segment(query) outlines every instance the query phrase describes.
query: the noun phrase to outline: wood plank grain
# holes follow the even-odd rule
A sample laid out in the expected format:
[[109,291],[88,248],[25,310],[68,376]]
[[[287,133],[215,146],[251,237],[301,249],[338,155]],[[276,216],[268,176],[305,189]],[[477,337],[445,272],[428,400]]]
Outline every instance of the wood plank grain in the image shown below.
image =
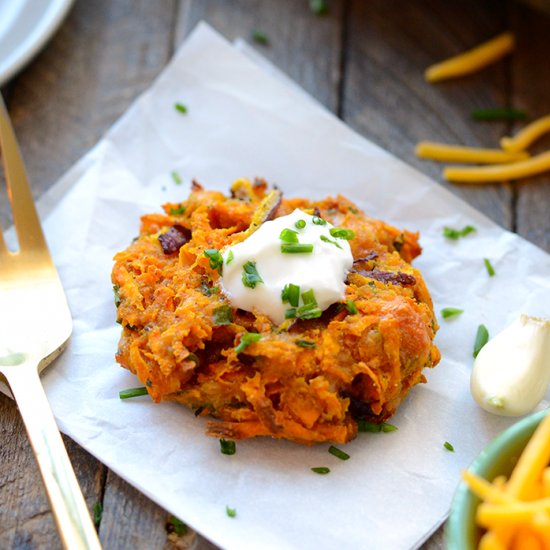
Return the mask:
[[511,189],[495,184],[479,188],[452,185],[441,181],[441,164],[417,159],[414,153],[415,144],[422,139],[475,146],[496,147],[505,127],[498,123],[476,123],[471,120],[471,112],[476,109],[507,104],[509,60],[503,60],[475,75],[434,85],[426,83],[422,74],[427,66],[472,47],[503,31],[506,26],[505,5],[498,1],[439,2],[435,0],[403,2],[396,0],[352,0],[347,33],[349,46],[346,58],[342,114],[345,121],[364,135],[449,188],[454,193],[484,212],[504,227],[511,227]]
[[[15,402],[0,393],[0,439],[3,443],[0,447],[0,503],[0,548],[46,548],[54,550],[61,547],[41,478]],[[63,438],[88,506],[90,510],[101,497],[105,468],[80,447],[68,438]]]
[[[550,57],[548,53],[548,37],[550,33],[550,15],[524,6],[514,4],[511,11],[511,26],[517,38],[518,47],[513,57],[512,74],[512,105],[525,109],[530,121],[550,113]],[[516,217],[515,228],[518,233],[537,245],[550,252],[550,173],[516,182],[514,188],[517,197],[516,204]],[[550,136],[546,136],[531,147],[532,153],[547,151],[550,149]],[[518,130],[522,125],[516,124],[514,131]]]
[[[50,186],[78,159],[88,150],[162,70],[172,53],[172,38],[176,7],[176,0],[164,0],[156,2],[126,0],[89,2],[81,0],[76,2],[66,21],[42,53],[4,89],[8,92],[8,105],[22,149],[30,179],[37,197]],[[26,439],[25,433],[12,402],[3,396],[0,402],[0,428],[2,435],[0,478],[0,548],[59,548],[58,537]],[[90,506],[102,498],[105,469],[100,463],[68,439],[70,458],[75,465],[77,477],[82,478]],[[138,513],[126,518],[126,529],[141,525],[143,519]],[[109,540],[118,540],[118,547],[123,548],[127,530],[112,535]],[[0,215],[9,218],[4,195],[0,195]],[[112,511],[107,507],[104,512],[107,524],[118,510]]]
[[[266,0],[191,0],[184,3],[181,10],[175,34],[176,44],[180,43],[200,20],[205,20],[230,40],[243,36],[263,55],[298,83],[331,111],[336,111],[338,106],[338,88],[340,77],[341,38],[342,28],[342,2],[332,2],[327,15],[319,16],[312,12],[307,1],[277,0],[275,10],[272,1]],[[251,37],[254,31],[262,31],[269,39],[269,45],[257,44]]]

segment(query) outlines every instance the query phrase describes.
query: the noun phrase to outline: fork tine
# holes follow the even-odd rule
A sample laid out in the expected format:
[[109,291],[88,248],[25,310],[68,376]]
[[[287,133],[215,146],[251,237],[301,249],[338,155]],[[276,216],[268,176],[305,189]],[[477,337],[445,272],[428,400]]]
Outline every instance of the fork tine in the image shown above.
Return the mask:
[[[20,152],[2,95],[0,93],[0,143],[8,192],[8,196],[10,201],[20,250],[36,250],[45,251],[47,247],[28,182],[24,166]],[[0,248],[6,244],[1,239]]]

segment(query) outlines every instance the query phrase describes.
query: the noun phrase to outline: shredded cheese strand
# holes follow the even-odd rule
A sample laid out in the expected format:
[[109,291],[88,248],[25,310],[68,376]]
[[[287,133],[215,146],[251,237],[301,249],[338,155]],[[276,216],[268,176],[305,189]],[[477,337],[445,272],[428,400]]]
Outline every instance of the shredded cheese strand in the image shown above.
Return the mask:
[[475,72],[496,61],[512,51],[515,45],[515,38],[512,33],[508,32],[501,34],[490,40],[472,49],[429,67],[425,72],[425,77],[428,82],[437,82],[443,80],[462,76]]
[[519,179],[539,174],[550,170],[550,150],[525,160],[509,164],[504,164],[472,168],[468,167],[446,167],[443,172],[443,177],[449,181],[469,183],[485,183]]
[[503,137],[500,142],[502,148],[508,152],[516,152],[523,151],[543,135],[550,132],[550,115],[547,115],[534,121],[522,129],[513,137]]
[[457,145],[451,145],[427,141],[422,141],[417,144],[415,153],[420,158],[449,162],[475,163],[486,164],[500,164],[524,160],[529,157],[528,153],[524,151],[514,152],[509,152],[498,149],[476,148]]

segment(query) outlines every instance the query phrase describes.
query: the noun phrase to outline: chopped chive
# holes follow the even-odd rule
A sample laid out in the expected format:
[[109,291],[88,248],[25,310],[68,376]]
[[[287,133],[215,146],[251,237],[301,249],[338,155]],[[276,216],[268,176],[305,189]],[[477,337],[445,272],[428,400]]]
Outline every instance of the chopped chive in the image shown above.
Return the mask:
[[122,399],[126,399],[147,395],[148,393],[146,387],[136,387],[138,388],[133,388],[122,390],[119,393],[119,398]]
[[327,0],[309,0],[309,2],[310,8],[313,13],[317,15],[323,15],[327,13],[328,11],[328,7]]
[[220,443],[220,450],[222,454],[229,455],[234,455],[236,452],[236,445],[235,441],[231,440],[227,440],[222,438],[221,437],[219,441]]
[[214,323],[218,326],[228,325],[232,323],[233,319],[233,313],[232,309],[229,305],[225,304],[218,307],[214,310]]
[[358,310],[356,305],[353,300],[347,300],[345,306],[349,314],[353,315],[358,313]]
[[469,234],[476,231],[475,227],[471,225],[468,225],[463,228],[459,230],[453,228],[447,227],[443,227],[443,235],[447,238],[454,240],[456,240]]
[[321,317],[322,313],[322,310],[313,304],[308,304],[300,307],[296,309],[296,317],[300,319],[305,320],[313,319]]
[[209,264],[212,269],[217,270],[220,275],[222,274],[223,264],[223,258],[220,252],[216,249],[204,249],[204,254],[209,260]]
[[290,308],[285,311],[285,319],[292,319],[296,318],[296,308]]
[[484,259],[484,263],[489,276],[492,277],[495,275],[495,271],[489,259],[485,258]]
[[340,449],[336,447],[331,445],[328,450],[329,453],[333,455],[342,460],[348,460],[350,457],[350,455]]
[[482,121],[505,120],[522,120],[526,119],[527,115],[525,111],[513,108],[498,108],[482,109],[474,111],[471,114],[474,120]]
[[296,231],[286,228],[281,231],[281,232],[279,236],[280,240],[281,240],[286,243],[298,243],[298,234]]
[[304,306],[310,304],[316,308],[317,304],[313,288],[301,294],[302,295],[302,299]]
[[250,344],[258,342],[262,337],[262,335],[258,333],[252,333],[246,332],[242,334],[239,344],[235,347],[235,351],[237,354],[241,353],[244,349],[250,345]]
[[321,241],[335,245],[338,248],[342,249],[342,247],[335,241],[330,239],[324,235],[321,235],[320,238]]
[[313,216],[312,219],[313,224],[318,225],[326,225],[327,222],[323,219],[318,216]]
[[478,327],[477,331],[474,344],[473,356],[475,359],[483,347],[489,340],[489,334],[488,329],[482,324]]
[[102,517],[103,509],[102,503],[98,501],[94,504],[92,511],[94,525],[97,527],[100,525]]
[[387,433],[395,431],[399,428],[391,424],[387,423],[382,423],[378,424],[370,422],[363,419],[357,420],[358,431],[361,432],[379,433],[382,432]]
[[251,35],[253,41],[259,44],[266,45],[270,44],[269,43],[269,39],[266,33],[260,30],[254,30]]
[[219,287],[215,286],[209,287],[207,281],[203,280],[202,280],[200,284],[200,289],[203,295],[207,296],[208,297],[212,296],[212,294],[218,294],[219,292]]
[[185,213],[186,209],[186,207],[184,206],[178,206],[180,207],[170,209],[169,214],[173,216],[183,215]]
[[168,520],[166,528],[168,532],[172,532],[177,534],[178,536],[182,536],[188,533],[188,526],[183,522],[176,517],[171,515]]
[[313,244],[299,243],[282,243],[281,246],[281,252],[286,254],[301,253],[313,253]]
[[232,518],[236,517],[237,513],[235,508],[231,508],[228,506],[226,506],[226,514],[227,516]]
[[259,274],[256,268],[256,262],[251,261],[247,261],[243,266],[242,280],[243,286],[254,289],[256,285],[263,282],[263,280]]
[[290,283],[286,284],[281,293],[281,298],[283,303],[289,303],[292,307],[297,307],[299,303],[300,291],[300,286]]
[[311,470],[316,473],[319,474],[324,475],[330,473],[330,469],[327,467],[312,467]]
[[445,449],[446,449],[451,452],[455,452],[454,446],[450,443],[447,441],[445,441],[443,445]]
[[316,343],[312,341],[301,339],[296,339],[294,343],[298,346],[300,347],[314,349],[312,348],[316,348]]
[[301,219],[295,222],[295,227],[298,229],[302,229],[306,227],[306,223],[305,220]]
[[178,173],[178,172],[174,170],[174,171],[171,172],[172,181],[173,180],[175,184],[179,185],[182,183],[182,179]]
[[188,111],[187,107],[183,104],[179,102],[178,102],[174,104],[174,108],[179,112],[183,114],[186,114]]
[[457,316],[463,313],[463,310],[461,309],[451,307],[447,307],[442,309],[441,312],[442,317],[445,319],[452,317]]
[[228,255],[227,253],[226,265],[228,265],[232,262],[234,258],[234,254],[232,250],[229,250]]
[[355,233],[353,230],[344,228],[333,227],[329,231],[332,237],[338,238],[346,240],[350,240],[354,238],[355,237]]

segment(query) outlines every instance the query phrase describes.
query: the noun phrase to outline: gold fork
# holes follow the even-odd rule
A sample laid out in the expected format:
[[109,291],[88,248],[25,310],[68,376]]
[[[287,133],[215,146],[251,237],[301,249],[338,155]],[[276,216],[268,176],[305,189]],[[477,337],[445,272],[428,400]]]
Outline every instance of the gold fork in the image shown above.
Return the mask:
[[101,549],[100,543],[39,378],[39,373],[64,350],[72,330],[72,320],[63,289],[47,246],[29,187],[23,163],[3,99],[0,94],[0,148],[18,242],[18,252],[8,250],[0,224],[0,372],[7,380],[20,411],[39,466],[63,545],[69,549]]

